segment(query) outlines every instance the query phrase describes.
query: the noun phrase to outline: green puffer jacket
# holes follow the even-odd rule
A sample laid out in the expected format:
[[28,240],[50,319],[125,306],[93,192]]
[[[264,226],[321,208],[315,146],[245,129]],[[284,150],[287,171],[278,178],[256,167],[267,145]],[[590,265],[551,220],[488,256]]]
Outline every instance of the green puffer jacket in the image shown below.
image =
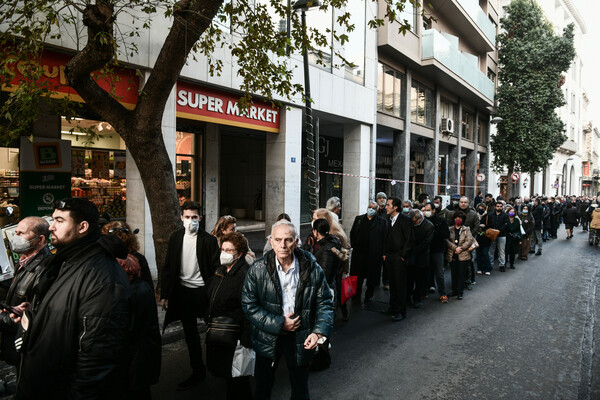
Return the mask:
[[[251,324],[251,336],[253,349],[261,356],[266,358],[275,359],[275,350],[277,338],[281,334],[284,321],[283,311],[282,290],[276,268],[274,251],[269,251],[263,258],[256,261],[248,271],[245,281],[242,294],[242,305],[245,313]],[[295,314],[300,316],[301,324],[296,333],[297,362],[298,366],[307,366],[314,350],[304,350],[304,342],[310,333],[314,333],[329,336],[334,320],[334,305],[331,291],[326,281],[324,273],[312,254],[298,248],[293,252],[300,264],[299,278],[295,301]]]

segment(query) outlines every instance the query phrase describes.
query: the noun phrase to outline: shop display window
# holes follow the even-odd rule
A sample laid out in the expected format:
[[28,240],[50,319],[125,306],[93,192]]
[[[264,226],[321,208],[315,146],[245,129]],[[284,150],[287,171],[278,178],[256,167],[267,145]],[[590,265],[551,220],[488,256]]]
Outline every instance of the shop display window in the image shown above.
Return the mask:
[[85,198],[91,201],[97,206],[100,213],[109,213],[112,219],[126,217],[126,154],[124,142],[108,122],[78,118],[67,121],[63,117],[61,127],[62,139],[71,140],[72,152],[72,163],[71,196]]
[[178,131],[176,135],[176,187],[179,199],[180,205],[187,200],[202,201],[198,198],[197,191],[197,178],[202,176],[202,164],[196,160],[196,147],[201,145],[201,141],[196,136],[196,134],[192,133]]

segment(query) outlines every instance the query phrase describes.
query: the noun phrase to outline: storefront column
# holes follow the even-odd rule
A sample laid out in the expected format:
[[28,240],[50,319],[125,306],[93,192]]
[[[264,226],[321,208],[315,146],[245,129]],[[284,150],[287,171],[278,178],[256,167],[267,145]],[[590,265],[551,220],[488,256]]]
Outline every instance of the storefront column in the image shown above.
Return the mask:
[[424,191],[431,198],[438,194],[438,171],[439,149],[439,138],[441,118],[441,97],[439,87],[435,92],[435,107],[436,113],[434,123],[434,138],[431,140],[426,140],[424,163]]
[[299,234],[300,219],[301,184],[302,130],[302,120],[303,116],[302,109],[293,107],[289,109],[282,107],[280,111],[280,130],[278,134],[267,133],[266,146],[265,208],[265,235],[270,235],[271,226],[275,223],[277,215],[283,212],[288,214],[297,228]]
[[[356,175],[365,177],[369,175],[370,166],[371,142],[371,127],[361,124],[348,124],[344,126],[344,143],[343,170],[344,174]],[[355,177],[357,176],[343,176],[342,209],[342,218],[344,229],[349,232],[356,216],[365,213],[368,205],[369,195],[370,179]]]
[[205,227],[207,231],[211,231],[220,216],[220,131],[219,124],[207,123],[205,134],[205,185],[206,189],[205,194]]
[[411,126],[411,98],[412,76],[412,71],[407,67],[405,83],[406,87],[405,118],[405,131],[393,131],[392,175],[392,178],[400,180],[404,182],[399,182],[392,186],[391,191],[392,196],[397,197],[403,200],[408,199],[410,172],[410,148]]
[[474,150],[468,152],[465,161],[465,183],[463,183],[467,186],[465,189],[465,194],[472,202],[476,195],[476,181],[478,156],[479,118],[479,113],[480,112],[476,111],[474,125],[475,127],[473,140],[474,142]]
[[[460,177],[460,155],[461,151],[459,146],[449,145],[448,162],[448,179],[447,186],[451,186],[448,192],[449,196],[456,193],[460,193],[459,181]],[[458,135],[462,134],[459,131]]]

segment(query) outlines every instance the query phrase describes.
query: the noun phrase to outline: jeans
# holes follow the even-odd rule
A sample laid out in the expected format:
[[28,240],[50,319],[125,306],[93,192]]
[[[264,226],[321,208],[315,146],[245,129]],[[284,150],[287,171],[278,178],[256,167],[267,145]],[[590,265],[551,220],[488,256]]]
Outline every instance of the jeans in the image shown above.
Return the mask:
[[275,360],[263,357],[257,353],[255,364],[255,375],[256,389],[255,400],[267,400],[271,398],[271,393],[275,378],[275,372],[282,355],[285,354],[286,362],[292,391],[291,396],[291,400],[302,400],[309,399],[308,386],[308,366],[298,367],[296,359],[296,342],[295,334],[291,333],[289,334],[283,334],[278,337]]
[[434,277],[435,275],[435,280],[437,285],[438,293],[441,296],[446,295],[445,283],[444,270],[444,259],[443,252],[436,253],[430,253],[430,267],[433,271]]
[[476,249],[477,259],[478,270],[484,272],[490,272],[492,268],[490,261],[490,246],[481,246]]
[[505,267],[505,251],[506,237],[502,237],[498,236],[496,241],[492,242],[490,246],[489,253],[490,264],[493,268],[494,262],[494,256],[496,248],[498,248],[499,267]]

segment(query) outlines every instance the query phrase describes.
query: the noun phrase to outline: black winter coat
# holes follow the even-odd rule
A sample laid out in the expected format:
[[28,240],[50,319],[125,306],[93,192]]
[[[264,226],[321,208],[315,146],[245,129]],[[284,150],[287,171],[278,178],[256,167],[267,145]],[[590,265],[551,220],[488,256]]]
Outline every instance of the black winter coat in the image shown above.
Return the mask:
[[131,334],[131,341],[127,349],[131,355],[128,377],[128,388],[132,391],[137,391],[149,386],[158,382],[161,368],[161,340],[155,296],[153,290],[142,277],[131,282],[132,295],[131,299],[133,328]]
[[567,224],[575,226],[579,223],[579,214],[576,208],[572,207],[573,208],[567,208],[564,213],[564,220],[565,224]]
[[434,235],[434,226],[430,221],[424,218],[421,224],[413,227],[414,239],[413,264],[419,267],[424,268],[429,265],[430,245]]
[[[169,323],[181,319],[182,304],[178,294],[177,287],[179,283],[179,276],[181,269],[181,256],[185,229],[181,228],[173,232],[169,240],[165,264],[162,271],[161,278],[161,298],[169,300],[169,303],[163,326],[163,333]],[[207,286],[215,271],[219,267],[220,263],[219,259],[220,253],[219,246],[216,238],[200,229],[197,234],[196,252],[201,274],[205,284]],[[198,318],[205,318],[205,315],[197,315]]]
[[313,255],[314,255],[317,262],[322,268],[330,288],[335,289],[335,279],[337,274],[342,272],[343,267],[343,263],[332,250],[335,248],[341,251],[342,247],[340,242],[337,238],[330,234],[327,234],[324,238],[318,241],[318,250],[314,251]]
[[490,214],[491,223],[491,227],[500,231],[498,237],[506,237],[508,232],[509,217],[503,210],[499,215],[495,211]]
[[445,252],[447,245],[446,240],[449,236],[449,231],[448,226],[445,219],[441,218],[437,215],[433,215],[433,216],[427,220],[432,223],[434,227],[434,231],[433,238],[430,245],[430,254]]
[[531,210],[532,215],[534,218],[534,222],[535,222],[534,226],[535,230],[540,230],[543,228],[544,214],[544,206],[540,204],[541,205],[534,205]]
[[352,249],[351,268],[351,275],[358,276],[360,271],[365,268],[367,272],[367,283],[370,287],[379,285],[381,274],[382,260],[384,243],[389,227],[389,220],[386,214],[384,218],[377,215],[369,220],[367,214],[356,216],[350,233],[350,237]]
[[[209,317],[215,317],[224,316],[232,318],[241,326],[240,341],[243,346],[247,347],[251,347],[250,336],[250,325],[243,311],[241,302],[243,285],[249,268],[249,266],[243,257],[236,261],[228,273],[226,266],[219,266],[210,282],[208,287],[209,307]],[[206,346],[207,367],[212,375],[223,378],[230,378],[235,347],[221,346],[207,343]]]
[[[491,241],[485,234],[486,230],[493,227],[491,214],[486,212],[486,213],[480,216],[480,225],[484,225],[484,227],[480,227],[479,234],[474,237],[478,243],[480,247],[487,247],[491,246]],[[492,213],[496,213],[493,210]]]
[[[108,399],[125,389],[117,384],[117,373],[123,370],[127,361],[124,352],[130,325],[129,311],[130,285],[123,269],[114,258],[124,258],[127,254],[127,246],[114,235],[97,236],[90,234],[75,243],[59,250],[57,254],[49,257],[47,271],[57,271],[55,280],[46,287],[44,275],[40,281],[32,311],[26,312],[31,324],[23,337],[21,371],[14,399]],[[43,293],[40,289],[41,285],[46,289]]]

